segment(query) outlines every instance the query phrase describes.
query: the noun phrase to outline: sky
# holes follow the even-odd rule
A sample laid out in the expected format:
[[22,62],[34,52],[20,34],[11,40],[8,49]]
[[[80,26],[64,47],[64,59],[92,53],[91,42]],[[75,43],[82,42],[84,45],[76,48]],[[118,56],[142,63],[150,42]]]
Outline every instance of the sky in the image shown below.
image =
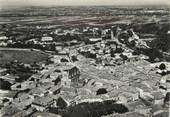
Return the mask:
[[157,5],[161,4],[162,5],[166,5],[166,4],[170,5],[170,0],[0,0],[0,7],[5,8],[3,7],[18,6],[16,7],[23,6],[64,6],[62,5],[67,6],[71,6],[88,5]]

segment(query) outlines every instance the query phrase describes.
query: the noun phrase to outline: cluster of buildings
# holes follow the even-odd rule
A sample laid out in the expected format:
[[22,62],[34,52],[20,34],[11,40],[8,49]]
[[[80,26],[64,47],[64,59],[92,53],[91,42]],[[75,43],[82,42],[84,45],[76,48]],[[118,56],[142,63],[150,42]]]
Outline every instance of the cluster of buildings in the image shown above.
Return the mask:
[[[98,79],[89,79],[87,87],[83,87],[91,94],[87,94],[91,96],[84,98],[87,100],[91,98],[92,99],[100,99],[99,102],[103,100],[115,100],[116,102],[117,103],[125,105],[129,110],[129,112],[121,114],[116,114],[108,115],[107,117],[113,116],[114,117],[120,116],[121,117],[125,116],[139,115],[143,117],[146,116],[157,116],[164,115],[168,116],[169,114],[169,101],[167,101],[167,98],[169,98],[169,87],[170,85],[168,80],[169,76],[169,73],[165,75],[157,74],[157,70],[160,68],[154,68],[158,65],[152,65],[145,61],[137,61],[139,62],[128,63],[125,65],[121,65],[116,67],[109,67],[113,69],[111,74],[113,74],[114,75],[110,76],[111,80],[109,79],[109,75],[106,75],[100,76],[100,72],[104,73],[103,69],[96,69],[99,72],[95,71],[89,72],[89,77],[94,73],[92,72],[98,73]],[[169,72],[168,66],[170,66],[166,63],[167,68],[165,69]],[[158,66],[161,64],[160,62]]]
[[[160,63],[157,65],[144,61],[150,58],[147,56],[135,50],[149,48],[145,42],[141,40],[137,34],[131,29],[126,29],[124,30],[117,26],[109,28],[90,27],[66,29],[47,28],[48,30],[43,35],[39,35],[33,38],[10,39],[6,36],[0,36],[0,43],[4,46],[8,46],[8,42],[13,45],[18,44],[21,46],[32,45],[27,47],[40,49],[45,48],[45,50],[55,51],[56,52],[51,54],[50,62],[42,67],[38,66],[34,66],[34,72],[30,71],[32,75],[27,78],[23,77],[13,76],[9,73],[5,72],[9,69],[0,69],[0,88],[3,89],[4,87],[9,90],[6,92],[2,92],[2,96],[0,96],[0,101],[2,113],[0,113],[3,116],[32,116],[37,115],[37,112],[59,114],[72,113],[77,112],[73,110],[70,112],[68,108],[73,108],[76,106],[86,104],[88,109],[96,104],[101,104],[103,107],[109,105],[113,104],[115,108],[110,107],[106,108],[111,112],[123,112],[128,116],[147,116],[154,115],[155,117],[168,112],[170,100],[168,100],[170,86],[169,71],[170,73],[169,63]],[[99,111],[101,115],[107,113],[100,110],[94,110],[98,108],[92,108],[90,111],[91,114]],[[117,113],[112,115],[118,117],[124,116]],[[36,30],[42,30],[43,28],[37,25]],[[30,68],[29,64],[24,67],[21,71],[25,68]],[[89,59],[94,62],[88,61]],[[16,67],[14,70],[18,70]]]
[[[51,107],[52,108],[60,109],[64,109],[71,104],[72,104],[72,100],[76,95],[76,87],[82,86],[82,83],[79,82],[80,72],[79,68],[72,64],[68,63],[63,63],[59,64],[51,64],[47,66],[43,69],[29,77],[28,79],[22,82],[18,82],[13,78],[14,79],[13,84],[10,85],[10,90],[3,95],[2,94],[1,100],[1,104],[3,104],[2,111],[2,115],[5,116],[17,115],[20,116],[28,116],[36,111],[42,111],[40,112],[49,111]],[[11,111],[5,111],[5,109],[9,109],[7,108],[11,108]],[[1,79],[3,78],[3,74],[1,74]],[[7,79],[5,79],[6,81],[7,83]],[[68,97],[72,97],[72,99],[70,98]]]
[[[79,53],[83,55],[88,58],[92,58],[95,59],[95,63],[100,64],[101,64],[104,66],[110,66],[119,65],[123,64],[128,61],[132,61],[130,62],[136,61],[140,59],[150,59],[148,58],[149,57],[139,53],[135,53],[135,49],[131,49],[135,46],[136,48],[140,48],[144,47],[145,48],[149,48],[145,42],[141,41],[137,35],[132,31],[134,30],[129,30],[121,31],[121,28],[117,27],[118,28],[112,27],[112,30],[110,30],[110,35],[111,39],[95,38],[89,38],[89,41],[87,41],[91,44],[86,46],[81,47],[78,49]],[[124,35],[128,36],[126,40],[123,36]],[[107,37],[107,34],[105,34],[104,37]],[[132,42],[134,45],[131,45]],[[103,31],[107,31],[109,30],[105,30]],[[130,35],[131,33],[131,37]]]

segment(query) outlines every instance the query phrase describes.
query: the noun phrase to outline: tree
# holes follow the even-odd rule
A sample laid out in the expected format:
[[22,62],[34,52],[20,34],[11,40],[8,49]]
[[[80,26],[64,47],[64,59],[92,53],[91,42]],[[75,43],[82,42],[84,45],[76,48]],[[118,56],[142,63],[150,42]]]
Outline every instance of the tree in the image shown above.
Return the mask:
[[104,88],[101,88],[97,90],[96,95],[106,94],[107,92],[108,91]]
[[163,63],[162,62],[159,66],[159,69],[162,70],[166,69],[166,65]]

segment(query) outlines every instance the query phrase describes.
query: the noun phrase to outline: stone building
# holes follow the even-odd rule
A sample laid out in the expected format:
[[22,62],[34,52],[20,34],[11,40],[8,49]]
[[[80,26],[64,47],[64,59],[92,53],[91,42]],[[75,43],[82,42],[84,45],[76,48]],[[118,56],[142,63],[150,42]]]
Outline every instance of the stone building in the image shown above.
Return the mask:
[[48,110],[50,108],[48,107],[55,106],[55,100],[53,98],[46,96],[48,97],[39,97],[34,100],[31,106],[35,108],[36,108],[37,111],[39,111],[43,112]]

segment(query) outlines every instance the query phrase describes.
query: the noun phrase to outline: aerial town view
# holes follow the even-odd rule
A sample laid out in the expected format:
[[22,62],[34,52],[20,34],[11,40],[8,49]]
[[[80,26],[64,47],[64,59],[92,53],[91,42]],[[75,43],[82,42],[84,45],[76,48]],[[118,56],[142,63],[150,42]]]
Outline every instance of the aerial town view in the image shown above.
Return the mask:
[[[34,5],[36,0],[27,0],[33,2],[26,5],[16,3],[15,6],[9,6],[0,0],[0,16],[0,117],[170,117],[170,21],[170,7],[167,5],[152,5],[139,5],[135,6],[130,4],[110,5],[101,4],[83,5],[49,5],[49,3],[41,3],[38,5]],[[132,3],[138,0],[128,0]],[[166,0],[162,0],[164,3]]]

